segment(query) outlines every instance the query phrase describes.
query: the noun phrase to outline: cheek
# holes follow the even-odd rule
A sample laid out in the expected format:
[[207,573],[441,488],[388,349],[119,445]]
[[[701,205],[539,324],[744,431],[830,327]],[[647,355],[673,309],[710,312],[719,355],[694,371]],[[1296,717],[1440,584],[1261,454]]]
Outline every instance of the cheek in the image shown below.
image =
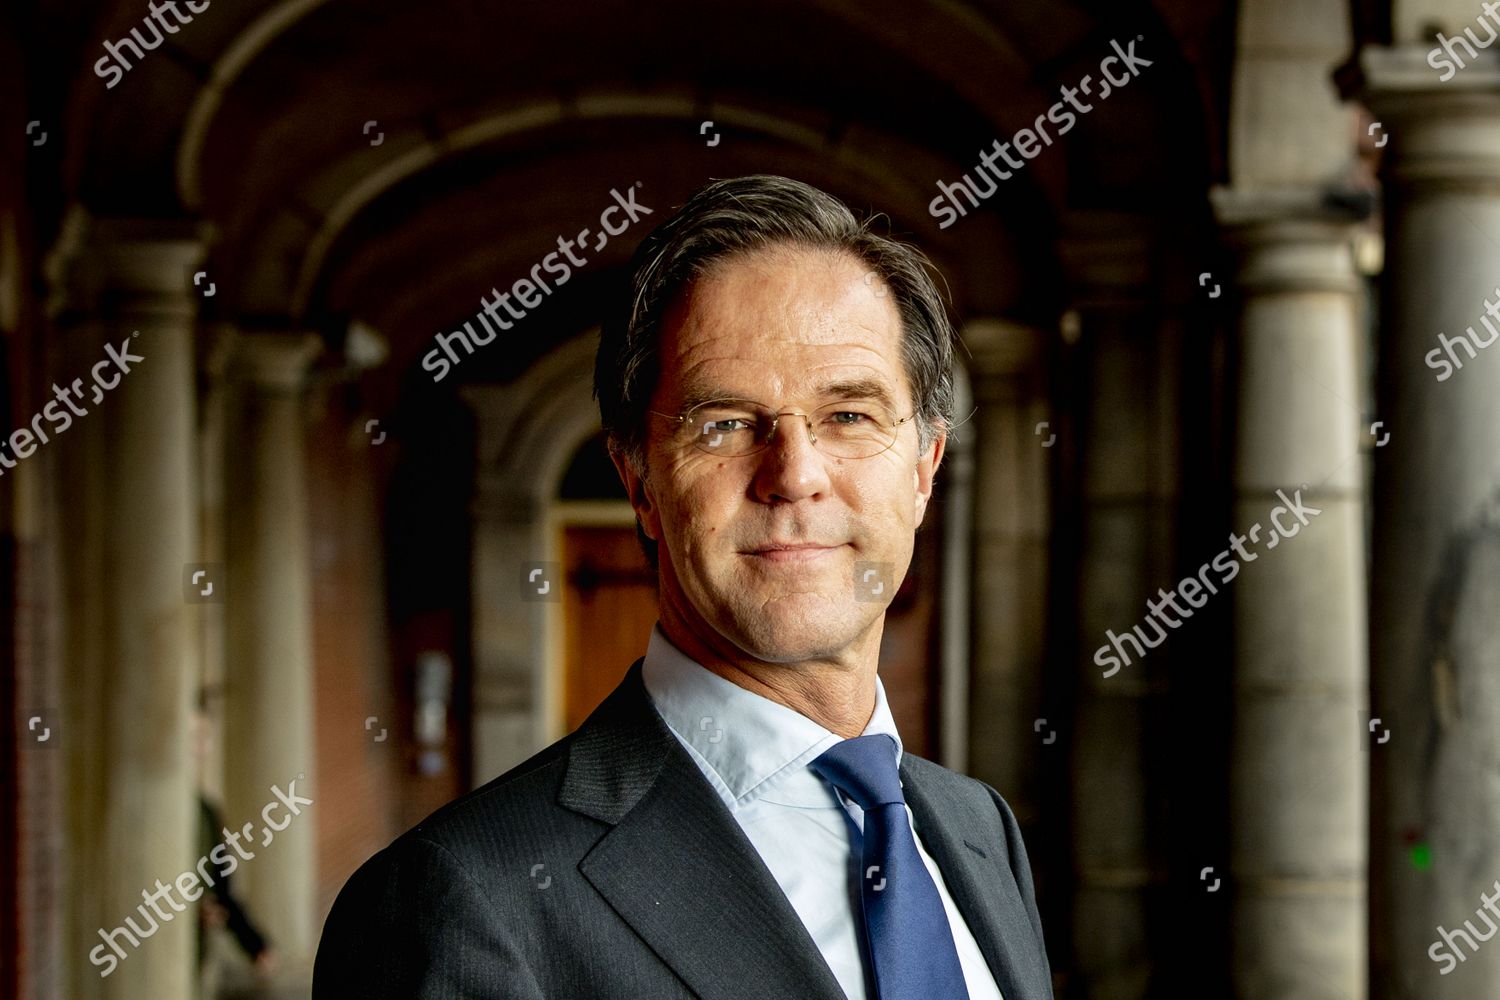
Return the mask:
[[682,540],[688,551],[698,547],[713,547],[723,536],[724,529],[738,508],[738,500],[744,489],[730,480],[723,464],[710,459],[703,464],[692,463],[676,469],[672,482],[670,501],[667,505],[668,530]]
[[850,502],[862,519],[884,525],[909,524],[915,520],[915,490],[913,472],[902,463],[886,461],[879,466],[870,468],[867,473],[853,479],[850,494]]

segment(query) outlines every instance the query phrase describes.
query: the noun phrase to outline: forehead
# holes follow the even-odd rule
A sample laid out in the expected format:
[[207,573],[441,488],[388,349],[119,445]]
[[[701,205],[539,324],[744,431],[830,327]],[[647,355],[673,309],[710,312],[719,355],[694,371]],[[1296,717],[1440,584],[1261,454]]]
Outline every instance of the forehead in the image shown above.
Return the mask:
[[901,358],[901,319],[892,294],[861,260],[848,253],[792,247],[778,247],[728,258],[686,287],[665,314],[660,347],[661,373],[658,394],[671,405],[686,405],[719,395],[745,396],[764,401],[850,394],[850,385],[862,383],[896,407],[909,398]]

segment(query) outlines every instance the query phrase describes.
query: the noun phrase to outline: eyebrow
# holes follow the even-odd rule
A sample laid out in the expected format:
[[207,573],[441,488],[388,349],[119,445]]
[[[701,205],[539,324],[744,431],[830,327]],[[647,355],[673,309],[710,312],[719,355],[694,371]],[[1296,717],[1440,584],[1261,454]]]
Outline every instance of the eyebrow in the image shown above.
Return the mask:
[[[895,410],[895,404],[885,382],[876,378],[851,378],[825,383],[818,392],[819,399],[875,399],[890,409]],[[722,398],[747,399],[746,395],[706,383],[692,382],[683,388],[679,412],[684,412],[702,403]]]

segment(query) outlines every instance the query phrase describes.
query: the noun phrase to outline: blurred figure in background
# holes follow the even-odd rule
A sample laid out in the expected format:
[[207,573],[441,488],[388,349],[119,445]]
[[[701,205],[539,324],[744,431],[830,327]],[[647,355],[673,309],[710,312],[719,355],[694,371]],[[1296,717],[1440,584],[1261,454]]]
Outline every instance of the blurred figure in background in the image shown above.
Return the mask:
[[[260,984],[276,970],[276,954],[245,909],[233,895],[231,875],[221,875],[200,899],[197,957],[201,997],[208,1000],[222,996],[254,995],[260,992]],[[209,689],[201,689],[193,722],[193,749],[198,772],[199,800],[198,857],[206,857],[223,841],[225,824],[219,811],[209,798],[207,776],[213,754],[214,726]],[[234,955],[236,949],[253,964],[253,973],[248,974]],[[233,937],[233,946],[217,932],[221,928]]]

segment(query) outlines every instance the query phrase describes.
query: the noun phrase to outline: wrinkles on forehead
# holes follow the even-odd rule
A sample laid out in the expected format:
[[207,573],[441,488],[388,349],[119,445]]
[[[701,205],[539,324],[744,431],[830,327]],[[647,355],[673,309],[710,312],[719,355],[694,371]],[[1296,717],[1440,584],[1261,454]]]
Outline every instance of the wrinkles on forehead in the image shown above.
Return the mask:
[[[873,376],[833,378],[816,386],[809,395],[809,403],[815,403],[851,399],[874,399],[893,410],[896,404],[885,379]],[[724,383],[710,380],[698,373],[687,377],[680,385],[677,404],[681,410],[686,411],[706,402],[728,398],[758,402],[765,402],[747,391],[731,389]]]
[[909,397],[901,364],[901,322],[891,296],[872,293],[864,264],[850,255],[823,250],[780,248],[772,252],[736,257],[689,284],[669,310],[663,326],[661,397],[680,411],[712,398],[736,397],[774,405],[792,395],[809,405],[842,398],[876,398],[894,411]]

